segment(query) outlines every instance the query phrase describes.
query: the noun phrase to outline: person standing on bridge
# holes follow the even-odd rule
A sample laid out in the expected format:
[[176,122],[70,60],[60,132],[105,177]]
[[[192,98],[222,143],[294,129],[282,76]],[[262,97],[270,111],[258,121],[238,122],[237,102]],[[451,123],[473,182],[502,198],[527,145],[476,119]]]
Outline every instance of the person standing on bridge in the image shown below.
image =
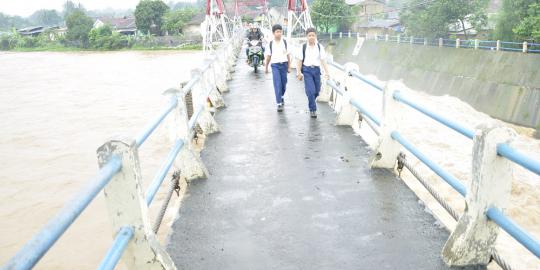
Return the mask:
[[286,90],[287,80],[287,73],[291,73],[291,54],[286,41],[282,36],[283,32],[282,26],[276,23],[272,28],[274,39],[267,44],[267,48],[265,50],[266,61],[265,66],[265,72],[269,73],[268,66],[271,63],[273,81],[278,112],[283,111],[284,101],[284,95]]
[[326,61],[326,53],[324,47],[317,40],[316,31],[313,27],[306,30],[307,39],[307,43],[303,44],[300,52],[296,54],[297,62],[297,77],[300,81],[304,79],[305,90],[308,100],[308,104],[310,112],[310,116],[313,118],[317,118],[317,112],[316,99],[319,95],[321,87],[321,66],[324,68],[325,79],[328,79],[328,69]]

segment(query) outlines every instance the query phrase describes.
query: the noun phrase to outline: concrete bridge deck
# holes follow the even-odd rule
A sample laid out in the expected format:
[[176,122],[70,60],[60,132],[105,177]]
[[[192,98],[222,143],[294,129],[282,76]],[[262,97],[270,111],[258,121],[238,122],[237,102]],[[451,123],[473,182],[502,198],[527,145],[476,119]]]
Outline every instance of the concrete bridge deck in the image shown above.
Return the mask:
[[338,127],[333,124],[335,115],[327,105],[319,103],[319,119],[309,119],[303,84],[289,76],[288,95],[284,113],[277,113],[274,101],[271,74],[255,74],[240,60],[230,85],[231,92],[224,96],[228,107],[216,115],[222,132],[209,137],[202,157],[211,173],[208,179],[193,181],[188,188],[167,249],[179,269],[431,269],[449,269],[442,261],[440,253],[449,233],[435,225],[435,219],[424,210],[411,190],[388,170],[370,170],[368,166],[369,147],[347,127]]

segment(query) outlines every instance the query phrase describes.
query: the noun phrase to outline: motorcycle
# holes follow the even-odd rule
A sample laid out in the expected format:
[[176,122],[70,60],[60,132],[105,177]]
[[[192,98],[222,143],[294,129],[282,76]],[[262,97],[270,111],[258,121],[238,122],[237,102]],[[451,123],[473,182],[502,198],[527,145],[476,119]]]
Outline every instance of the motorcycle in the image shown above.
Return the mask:
[[263,57],[262,42],[259,40],[250,40],[248,44],[248,58],[250,66],[254,68],[254,72],[258,72],[257,71],[260,65],[261,67],[263,62]]

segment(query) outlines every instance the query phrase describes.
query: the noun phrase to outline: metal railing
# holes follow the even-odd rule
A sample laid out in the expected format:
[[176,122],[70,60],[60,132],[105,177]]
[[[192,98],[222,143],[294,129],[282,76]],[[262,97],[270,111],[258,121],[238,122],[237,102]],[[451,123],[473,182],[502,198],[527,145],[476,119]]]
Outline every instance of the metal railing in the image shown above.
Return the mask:
[[[394,91],[387,86],[383,87],[371,81],[361,74],[354,68],[348,68],[329,59],[329,64],[338,70],[346,73],[347,77],[352,77],[360,80],[364,83],[384,94],[385,91],[391,94],[391,99],[395,102],[403,104],[415,110],[449,128],[457,132],[470,140],[480,140],[479,134],[457,122],[428,109],[403,93],[399,91]],[[538,258],[540,258],[540,241],[534,237],[504,214],[500,208],[489,204],[484,215],[496,224],[523,246]],[[435,173],[439,176],[463,197],[467,196],[468,191],[465,185],[458,179],[423,153],[409,141],[401,135],[399,131],[397,130],[388,130],[390,137],[401,145]],[[496,143],[496,153],[499,157],[503,157],[540,176],[540,162],[529,157],[507,143]],[[381,122],[379,118],[360,105],[361,101],[351,96],[341,85],[331,79],[326,81],[331,90],[345,98],[363,117],[371,120],[376,126],[368,125],[379,135],[383,126],[385,125],[384,118]],[[498,263],[506,269],[510,269],[507,263],[502,260],[496,251],[491,253],[496,259]],[[439,201],[441,204],[446,205],[445,209],[451,213],[456,213],[447,206],[447,202]],[[383,98],[384,106],[392,106]],[[502,181],[507,181],[510,179],[502,179]]]
[[[134,162],[138,165],[136,152],[163,122],[169,116],[174,112],[183,112],[187,119],[187,106],[183,96],[191,92],[194,97],[193,103],[196,111],[189,120],[183,123],[176,120],[175,124],[183,124],[188,130],[187,135],[177,137],[173,146],[159,170],[146,190],[145,196],[141,198],[146,206],[150,206],[156,194],[181,151],[187,151],[186,146],[191,144],[191,139],[194,135],[194,129],[201,116],[205,113],[210,114],[207,100],[222,98],[217,88],[223,88],[227,77],[229,77],[242,43],[241,35],[235,35],[230,41],[217,50],[211,58],[206,59],[204,66],[200,69],[194,71],[195,75],[181,90],[173,93],[167,93],[170,97],[170,101],[162,111],[133,139],[131,149],[135,149]],[[129,163],[126,157],[107,148],[108,157],[100,156],[101,147],[98,151],[98,158],[102,164],[97,174],[60,210],[58,214],[54,217],[1,268],[13,270],[32,269],[48,251],[59,239],[99,193],[108,188],[111,184],[119,179],[134,183],[137,189],[141,188],[138,176],[137,168],[128,168]],[[131,223],[119,226],[113,242],[97,269],[111,269],[115,267],[136,234],[141,229]],[[163,269],[175,269],[174,265],[162,264]],[[135,212],[146,213],[140,209],[140,205],[136,205]],[[126,179],[125,175],[133,172],[134,178]],[[114,190],[111,186],[111,193],[117,192],[126,193],[121,189]],[[116,194],[107,194],[105,196],[107,201]],[[169,256],[162,253],[156,261]],[[174,115],[175,119],[180,119],[183,115]],[[195,100],[196,95],[203,98]],[[119,141],[111,141],[103,146],[109,144]],[[150,230],[143,229],[145,234]],[[144,215],[141,219],[148,219]],[[141,222],[142,225],[149,222]],[[106,203],[115,203],[110,201]],[[197,93],[193,92],[197,89]],[[126,144],[130,144],[129,140]]]
[[530,53],[540,53],[540,43],[522,42],[501,41],[499,40],[495,41],[487,40],[473,39],[463,40],[458,38],[454,39],[448,38],[431,38],[415,37],[403,35],[369,35],[364,33],[350,32],[337,32],[335,33],[319,33],[319,36],[332,39],[341,38],[347,38],[351,37],[364,38],[369,40],[382,41],[403,44],[411,44],[429,46],[477,49],[483,50],[504,51]]

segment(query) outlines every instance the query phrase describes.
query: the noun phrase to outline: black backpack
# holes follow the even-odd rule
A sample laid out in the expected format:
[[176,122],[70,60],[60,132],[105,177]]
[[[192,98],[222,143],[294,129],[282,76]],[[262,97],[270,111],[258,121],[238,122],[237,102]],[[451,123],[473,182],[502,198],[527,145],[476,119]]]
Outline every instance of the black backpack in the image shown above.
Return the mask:
[[[307,47],[307,43],[304,43],[302,47],[302,63],[303,63],[305,59],[305,55]],[[319,52],[319,56],[320,54],[320,49],[321,51],[320,44],[321,43],[317,43],[318,48]]]
[[[270,51],[270,55],[272,55],[272,47],[273,41],[274,40],[270,41],[269,45]],[[285,39],[283,39],[284,44],[285,46],[286,51],[287,49],[287,43]]]

